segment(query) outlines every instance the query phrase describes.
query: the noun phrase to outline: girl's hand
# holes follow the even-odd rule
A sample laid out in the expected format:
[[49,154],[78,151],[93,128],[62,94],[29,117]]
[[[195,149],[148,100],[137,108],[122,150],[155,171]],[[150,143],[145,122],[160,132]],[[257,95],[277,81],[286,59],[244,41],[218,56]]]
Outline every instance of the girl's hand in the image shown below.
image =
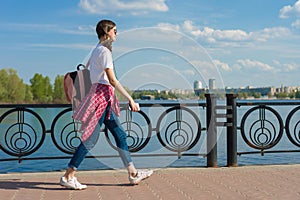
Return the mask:
[[135,101],[131,101],[129,102],[130,110],[134,112],[138,112],[140,110],[139,105],[140,104],[133,102]]

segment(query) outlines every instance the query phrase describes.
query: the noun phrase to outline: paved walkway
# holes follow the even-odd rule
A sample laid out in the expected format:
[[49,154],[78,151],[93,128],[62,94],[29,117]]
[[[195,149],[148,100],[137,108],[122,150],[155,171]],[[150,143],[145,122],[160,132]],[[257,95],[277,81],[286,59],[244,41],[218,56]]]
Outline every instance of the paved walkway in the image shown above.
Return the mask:
[[255,200],[259,199],[286,200],[300,200],[300,165],[275,165],[271,166],[252,166],[229,168],[178,168],[156,169],[152,176],[136,186],[132,186],[128,184],[126,171],[119,170],[81,171],[76,174],[80,181],[88,185],[88,189],[81,191],[68,190],[58,186],[58,181],[63,172],[37,173],[22,173],[0,174],[0,200],[41,200],[86,200],[121,200],[125,199],[144,200],[153,200],[157,199],[170,200],[181,200],[186,199],[195,200],[226,199],[231,200],[235,199],[239,200],[248,199]]

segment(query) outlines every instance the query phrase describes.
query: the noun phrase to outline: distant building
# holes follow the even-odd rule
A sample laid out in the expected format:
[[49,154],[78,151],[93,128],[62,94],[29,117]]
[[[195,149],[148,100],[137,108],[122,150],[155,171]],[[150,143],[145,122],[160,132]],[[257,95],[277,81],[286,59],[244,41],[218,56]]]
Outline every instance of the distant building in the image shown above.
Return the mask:
[[262,97],[263,96],[267,96],[269,95],[273,96],[276,92],[276,88],[274,87],[263,87],[257,88],[249,86],[248,87],[234,88],[230,88],[228,87],[225,89],[226,93],[241,93],[246,92],[250,94],[253,93],[260,93]]
[[200,96],[201,93],[205,93],[206,91],[205,87],[204,89],[202,83],[202,82],[198,80],[197,80],[195,81],[194,82],[194,93],[195,95]]
[[291,93],[300,91],[300,86],[287,86],[281,85],[281,87],[279,88],[277,88],[276,93]]
[[215,79],[209,79],[209,91],[215,90],[216,88]]
[[192,94],[193,92],[193,90],[189,89],[172,89],[168,91],[174,94],[182,94],[180,95]]
[[201,89],[203,88],[202,83],[202,82],[197,80],[195,81],[194,82],[194,90]]

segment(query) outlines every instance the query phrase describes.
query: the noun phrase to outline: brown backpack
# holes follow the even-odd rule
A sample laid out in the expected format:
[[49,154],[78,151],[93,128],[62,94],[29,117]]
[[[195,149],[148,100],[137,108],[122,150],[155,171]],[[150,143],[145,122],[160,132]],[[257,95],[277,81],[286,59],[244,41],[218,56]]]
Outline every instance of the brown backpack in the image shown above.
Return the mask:
[[[65,74],[64,79],[64,91],[68,102],[72,103],[73,107],[76,108],[85,96],[89,91],[91,86],[90,72],[85,65],[81,64],[80,63],[77,67],[77,71],[69,72]],[[83,69],[79,68],[83,67]]]

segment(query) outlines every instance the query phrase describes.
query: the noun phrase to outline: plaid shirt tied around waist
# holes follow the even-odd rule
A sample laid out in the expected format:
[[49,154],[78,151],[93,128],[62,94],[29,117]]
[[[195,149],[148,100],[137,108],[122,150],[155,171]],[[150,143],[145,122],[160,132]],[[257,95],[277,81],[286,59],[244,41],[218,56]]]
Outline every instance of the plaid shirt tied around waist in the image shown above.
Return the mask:
[[114,90],[112,86],[98,83],[94,83],[91,87],[90,91],[79,105],[75,111],[73,115],[73,119],[80,121],[82,123],[79,131],[83,133],[80,140],[84,141],[91,136],[99,120],[108,106],[110,107],[109,111],[106,116],[109,120],[111,108],[117,116],[120,116],[120,111],[118,99],[115,95]]

